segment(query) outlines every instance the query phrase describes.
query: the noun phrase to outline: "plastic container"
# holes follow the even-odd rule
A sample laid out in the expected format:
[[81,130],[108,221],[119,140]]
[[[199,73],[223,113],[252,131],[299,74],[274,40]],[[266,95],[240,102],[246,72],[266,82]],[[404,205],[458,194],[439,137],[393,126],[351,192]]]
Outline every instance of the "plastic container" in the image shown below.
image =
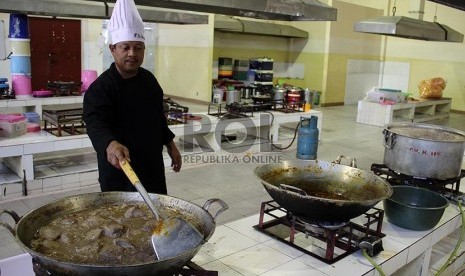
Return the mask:
[[10,14],[9,25],[9,33],[8,37],[11,38],[21,38],[25,39],[29,38],[28,18],[26,14],[20,14],[12,13],[14,14]]
[[23,135],[27,133],[27,121],[25,116],[16,114],[0,114],[0,137],[9,137],[7,138],[15,137]]
[[27,123],[27,133],[31,133],[40,132],[41,128],[39,124],[33,123]]
[[32,96],[32,90],[31,77],[28,75],[24,74],[20,74],[18,75],[12,75],[12,88],[16,98],[18,99],[31,98]]
[[25,116],[29,124],[30,123],[40,124],[40,117],[38,113],[34,112],[26,112],[22,115]]
[[254,58],[249,60],[249,67],[250,69],[261,70],[273,70],[273,59],[268,58],[264,57],[265,58]]
[[31,56],[30,43],[30,39],[15,39],[11,38],[10,41],[10,46],[12,54],[12,56]]
[[13,74],[31,74],[31,67],[30,56],[11,56],[10,63],[10,72]]
[[88,87],[96,80],[98,75],[96,70],[83,70],[81,74],[81,81],[82,83],[81,88],[81,92],[83,92],[87,91]]
[[37,90],[32,92],[33,97],[51,97],[55,94],[50,90]]
[[224,91],[222,89],[218,88],[214,88],[213,91],[212,103],[215,104],[221,104],[224,96]]

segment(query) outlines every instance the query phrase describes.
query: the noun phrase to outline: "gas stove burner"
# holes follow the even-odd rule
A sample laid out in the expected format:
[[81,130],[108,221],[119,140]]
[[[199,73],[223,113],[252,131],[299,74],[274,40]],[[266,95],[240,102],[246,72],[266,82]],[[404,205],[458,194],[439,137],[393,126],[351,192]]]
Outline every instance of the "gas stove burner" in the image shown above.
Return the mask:
[[310,226],[323,228],[332,230],[335,229],[341,228],[345,226],[350,222],[348,221],[343,222],[341,221],[327,221],[315,220],[303,217],[297,217],[296,215],[296,220],[302,223],[307,224]]
[[[365,213],[361,219],[362,223],[358,224],[351,221],[347,222],[331,223],[323,226],[321,221],[312,221],[307,218],[297,217],[293,215],[274,201],[262,202],[260,211],[259,224],[253,227],[257,230],[328,264],[331,264],[361,249],[366,250],[368,254],[376,255],[383,250],[381,239],[386,236],[381,232],[384,215],[384,210],[374,207]],[[265,221],[265,215],[272,217],[273,219]]]

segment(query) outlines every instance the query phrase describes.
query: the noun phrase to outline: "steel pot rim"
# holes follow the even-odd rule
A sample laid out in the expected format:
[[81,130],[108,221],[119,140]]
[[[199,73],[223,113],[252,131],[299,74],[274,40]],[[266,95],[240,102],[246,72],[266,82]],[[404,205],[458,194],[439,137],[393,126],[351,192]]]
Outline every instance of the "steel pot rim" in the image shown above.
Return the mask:
[[[396,135],[404,137],[411,139],[429,141],[448,143],[465,143],[465,132],[460,130],[445,126],[436,125],[419,123],[402,122],[400,123],[394,123],[386,125],[384,130],[395,134]],[[435,139],[430,139],[423,137],[412,137],[396,132],[394,128],[415,128],[420,129],[439,130],[443,130],[450,133],[462,136],[463,140],[443,141]]]

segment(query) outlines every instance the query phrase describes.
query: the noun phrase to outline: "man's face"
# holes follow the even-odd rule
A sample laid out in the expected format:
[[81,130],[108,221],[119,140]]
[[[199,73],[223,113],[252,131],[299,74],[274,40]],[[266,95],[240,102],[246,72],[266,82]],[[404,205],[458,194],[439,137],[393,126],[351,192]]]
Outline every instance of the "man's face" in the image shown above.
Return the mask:
[[128,77],[135,76],[139,67],[140,67],[143,62],[144,58],[145,45],[143,42],[135,41],[128,41],[126,42],[120,42],[114,45],[110,45],[110,50],[111,52],[118,70],[123,77]]

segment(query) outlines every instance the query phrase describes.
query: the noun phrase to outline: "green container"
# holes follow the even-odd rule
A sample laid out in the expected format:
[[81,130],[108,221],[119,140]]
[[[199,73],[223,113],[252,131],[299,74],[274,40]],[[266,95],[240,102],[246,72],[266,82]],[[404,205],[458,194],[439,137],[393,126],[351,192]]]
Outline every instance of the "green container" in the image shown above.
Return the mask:
[[388,198],[383,201],[384,210],[388,221],[400,227],[411,230],[422,231],[431,229],[437,225],[449,203],[449,201],[443,196],[436,192],[421,188],[401,185],[403,186],[393,186],[393,194]]

